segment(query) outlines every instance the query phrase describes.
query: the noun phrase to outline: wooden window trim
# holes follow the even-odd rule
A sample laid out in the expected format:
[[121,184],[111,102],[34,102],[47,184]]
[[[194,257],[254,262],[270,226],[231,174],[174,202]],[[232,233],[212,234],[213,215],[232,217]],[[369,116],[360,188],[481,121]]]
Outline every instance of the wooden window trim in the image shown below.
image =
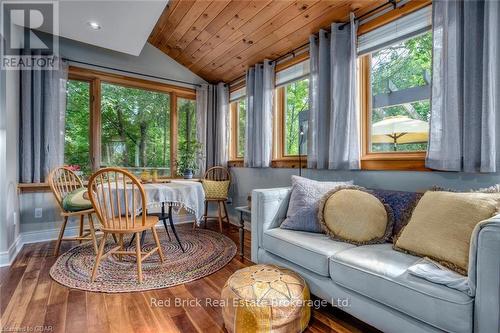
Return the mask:
[[[273,140],[273,162],[276,167],[289,167],[285,165],[298,165],[299,160],[299,155],[285,155],[285,111],[286,101],[285,86],[281,86],[276,88],[275,99],[275,111],[274,109],[275,116],[275,120],[273,123],[274,130],[273,128],[274,135]],[[307,164],[307,155],[301,155],[300,160]]]
[[103,82],[115,84],[127,87],[167,93],[176,93],[177,96],[184,97],[190,99],[196,99],[196,93],[194,89],[177,86],[155,81],[151,81],[134,77],[104,72],[80,67],[70,66],[69,71],[70,76],[85,80],[93,80],[98,79]]
[[359,76],[358,80],[359,84],[359,88],[361,131],[361,169],[366,170],[385,170],[426,171],[430,171],[425,166],[425,160],[426,152],[392,152],[374,153],[370,151],[370,139],[371,121],[371,100],[370,77],[370,69],[371,55],[366,55],[359,58],[358,62],[359,70]]
[[245,156],[238,156],[239,127],[239,103],[241,99],[239,99],[230,103],[230,130],[229,153],[229,162],[234,162],[235,165],[240,164],[237,162],[243,162]]
[[[169,94],[170,98],[170,143],[171,173],[169,178],[176,178],[176,166],[175,162],[177,157],[177,136],[178,132],[177,125],[177,98],[196,100],[196,93],[194,89],[191,89],[143,79],[93,70],[74,66],[70,66],[68,72],[68,79],[89,82],[90,96],[90,121],[89,136],[90,142],[89,155],[90,153],[92,171],[96,171],[101,166],[101,83],[108,83],[131,88],[141,89]],[[45,192],[50,190],[48,183],[18,183],[18,190],[21,192]]]

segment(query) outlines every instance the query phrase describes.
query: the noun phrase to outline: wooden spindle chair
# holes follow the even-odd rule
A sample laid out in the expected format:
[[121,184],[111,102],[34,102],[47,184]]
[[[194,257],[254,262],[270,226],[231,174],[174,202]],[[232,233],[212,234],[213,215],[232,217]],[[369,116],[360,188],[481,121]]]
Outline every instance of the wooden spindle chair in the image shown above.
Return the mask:
[[[222,197],[210,197],[206,195],[205,201],[204,212],[203,218],[205,222],[205,226],[208,219],[216,219],[218,220],[220,232],[222,233],[223,229],[222,223],[225,222],[229,223],[229,217],[226,204],[227,198],[227,193]],[[215,166],[207,170],[204,176],[204,180],[221,181],[227,181],[231,182],[231,177],[230,173],[227,168],[220,166]],[[208,213],[209,203],[212,202],[217,203],[217,216],[209,216]],[[222,214],[222,209],[224,212],[224,217]],[[194,224],[193,227],[194,228],[196,224]]]
[[[89,196],[101,224],[104,235],[100,243],[91,279],[92,283],[95,279],[101,260],[112,254],[117,255],[121,261],[123,255],[131,255],[137,257],[137,270],[139,283],[143,281],[142,270],[142,261],[157,251],[162,263],[164,259],[158,235],[155,228],[159,217],[146,215],[146,194],[140,181],[132,174],[124,169],[114,168],[105,168],[98,171],[90,178],[88,186]],[[140,234],[147,229],[151,229],[156,246],[148,252],[142,252]],[[135,251],[125,251],[123,237],[128,234],[135,234]],[[118,245],[114,247],[104,254],[104,249],[107,235],[118,235]]]
[[[51,190],[62,211],[63,221],[56,244],[54,254],[57,258],[59,254],[61,243],[63,241],[78,241],[89,240],[93,242],[95,252],[97,253],[97,243],[92,215],[94,212],[94,208],[76,211],[68,211],[63,208],[63,200],[68,194],[77,189],[84,187],[84,185],[82,181],[73,171],[66,167],[58,167],[51,171],[48,177],[48,182]],[[79,217],[79,235],[75,237],[68,237],[64,238],[64,232],[70,217]],[[84,223],[85,216],[88,216],[88,229],[85,228]]]

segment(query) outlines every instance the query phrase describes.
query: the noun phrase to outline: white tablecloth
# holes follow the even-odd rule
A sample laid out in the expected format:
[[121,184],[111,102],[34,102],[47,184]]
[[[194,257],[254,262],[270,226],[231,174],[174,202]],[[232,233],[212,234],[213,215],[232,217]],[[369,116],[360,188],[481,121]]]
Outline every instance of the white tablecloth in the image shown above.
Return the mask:
[[[162,202],[174,206],[174,210],[177,214],[182,207],[189,213],[194,215],[197,223],[200,223],[204,210],[204,203],[205,197],[203,188],[201,182],[178,180],[173,180],[168,183],[151,183],[143,184],[146,194],[146,208],[161,207]],[[129,209],[131,209],[132,197],[132,185],[126,185],[127,197]],[[138,202],[136,205],[136,213],[139,213],[143,208]],[[124,202],[124,196],[120,192],[121,207],[125,207]],[[113,197],[116,189],[113,183],[111,190]],[[137,186],[135,196],[137,201],[139,197]],[[118,190],[123,191],[124,187],[119,185]],[[107,183],[103,186],[107,189]]]

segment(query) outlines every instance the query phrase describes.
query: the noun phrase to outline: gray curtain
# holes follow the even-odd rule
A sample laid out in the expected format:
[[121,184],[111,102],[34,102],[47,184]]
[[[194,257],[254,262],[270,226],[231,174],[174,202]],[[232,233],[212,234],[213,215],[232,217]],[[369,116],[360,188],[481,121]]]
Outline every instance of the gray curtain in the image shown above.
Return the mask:
[[43,70],[37,69],[21,71],[21,103],[20,126],[20,160],[21,170],[20,174],[21,182],[28,183],[37,183],[46,181],[46,177],[51,169],[64,164],[64,147],[65,125],[66,99],[67,65],[63,61],[59,61],[59,69]]
[[246,76],[247,102],[246,125],[246,143],[245,148],[244,163],[246,167],[270,167],[272,158],[272,141],[273,131],[272,127],[273,115],[273,96],[275,85],[275,63],[264,59],[264,63],[256,65],[248,69]]
[[216,85],[202,85],[202,87],[197,89],[197,131],[198,141],[205,147],[206,163],[201,163],[201,174],[207,168],[218,165],[226,166],[228,159],[228,120],[229,98],[229,91],[227,85],[220,83]]
[[430,132],[430,136],[426,162],[427,167],[440,170],[474,172],[500,172],[500,62],[499,58],[500,24],[500,1],[452,1],[434,0],[433,5],[433,66]]
[[359,157],[358,114],[356,102],[356,50],[357,30],[353,15],[351,13],[351,22],[341,30],[339,24],[332,24],[330,33],[321,29],[318,37],[310,36],[310,78],[309,103],[310,108],[308,130],[308,167],[320,169],[359,169]]

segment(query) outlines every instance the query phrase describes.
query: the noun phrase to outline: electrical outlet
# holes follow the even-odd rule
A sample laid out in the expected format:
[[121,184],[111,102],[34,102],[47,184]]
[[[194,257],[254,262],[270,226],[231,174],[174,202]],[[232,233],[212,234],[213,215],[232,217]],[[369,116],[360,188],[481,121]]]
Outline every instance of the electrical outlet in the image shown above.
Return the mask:
[[34,213],[34,217],[37,218],[42,218],[43,214],[43,209],[41,208],[35,208]]

